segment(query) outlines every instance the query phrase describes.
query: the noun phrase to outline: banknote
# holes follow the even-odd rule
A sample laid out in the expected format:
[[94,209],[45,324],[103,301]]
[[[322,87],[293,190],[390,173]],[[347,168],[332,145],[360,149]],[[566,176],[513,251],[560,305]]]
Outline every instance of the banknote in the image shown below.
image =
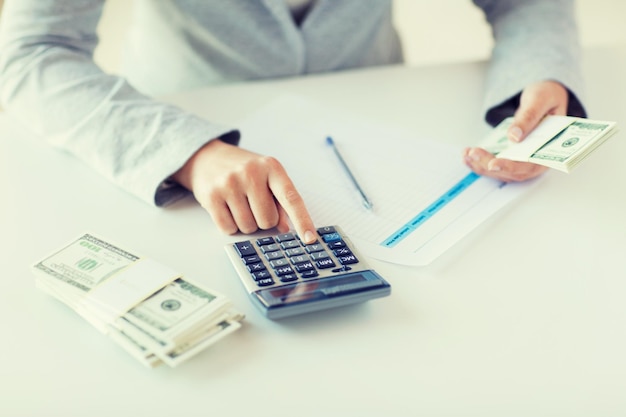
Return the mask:
[[137,255],[132,254],[89,233],[85,234],[34,265],[34,271],[44,273],[46,278],[51,278],[53,283],[57,283],[82,292],[87,292],[107,279],[140,259]]
[[538,126],[520,143],[514,143],[507,138],[507,131],[514,118],[507,118],[494,128],[478,145],[498,157],[517,161],[530,162],[565,172],[569,172],[573,169],[617,131],[617,126],[616,122],[594,120],[565,116],[546,116]]
[[537,164],[541,164],[568,172],[576,166],[594,150],[608,139],[616,131],[615,127],[615,123],[610,122],[596,121],[582,119],[575,121],[536,151],[530,156],[529,161]]
[[[136,359],[146,366],[154,367],[164,363],[170,366],[178,365],[239,328],[244,317],[235,309],[228,298],[160,264],[122,248],[90,233],[85,233],[58,250],[33,265],[37,287],[53,296],[74,310],[96,328],[107,335]],[[152,275],[163,276],[155,281]]]

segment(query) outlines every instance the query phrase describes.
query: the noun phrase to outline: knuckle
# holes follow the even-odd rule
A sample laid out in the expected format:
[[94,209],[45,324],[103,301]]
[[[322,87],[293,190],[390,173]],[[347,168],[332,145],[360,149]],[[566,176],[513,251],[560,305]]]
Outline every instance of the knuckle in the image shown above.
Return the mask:
[[261,163],[271,169],[282,169],[282,164],[275,157],[266,155],[261,157]]
[[258,228],[257,224],[253,221],[247,220],[243,220],[238,225],[239,229],[242,233],[249,234],[254,232],[258,230]]
[[279,218],[278,211],[274,209],[270,212],[264,213],[257,218],[257,224],[259,229],[266,230],[275,227],[278,223]]
[[301,199],[301,198],[295,187],[291,186],[289,186],[284,190],[283,195],[284,199],[287,203],[292,204],[299,203]]
[[261,230],[266,230],[270,229],[274,227],[278,224],[278,218],[276,217],[275,219],[271,219],[267,218],[261,219],[258,220],[258,228],[263,229]]

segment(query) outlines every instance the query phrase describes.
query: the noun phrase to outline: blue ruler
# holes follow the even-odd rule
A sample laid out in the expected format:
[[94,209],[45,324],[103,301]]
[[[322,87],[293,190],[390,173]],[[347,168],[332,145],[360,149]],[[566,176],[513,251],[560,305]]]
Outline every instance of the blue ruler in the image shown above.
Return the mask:
[[381,243],[382,246],[389,247],[393,247],[418,228],[455,198],[472,184],[480,177],[478,174],[471,172],[452,187],[436,200],[390,236]]

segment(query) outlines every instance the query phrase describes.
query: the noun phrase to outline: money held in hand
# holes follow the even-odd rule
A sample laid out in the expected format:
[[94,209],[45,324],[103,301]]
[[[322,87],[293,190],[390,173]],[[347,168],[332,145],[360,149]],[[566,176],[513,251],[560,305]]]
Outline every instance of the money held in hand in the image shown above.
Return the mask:
[[542,121],[522,142],[514,143],[508,139],[506,133],[514,118],[508,118],[504,120],[478,145],[499,158],[525,162],[530,162],[568,173],[617,131],[616,122],[598,121],[582,118],[566,116],[546,116]]
[[233,309],[229,299],[192,281],[173,270],[148,258],[143,258],[91,234],[86,233],[33,266],[37,286],[70,307],[100,331],[106,334],[147,367],[154,367],[163,363],[175,367],[239,328],[243,315]]

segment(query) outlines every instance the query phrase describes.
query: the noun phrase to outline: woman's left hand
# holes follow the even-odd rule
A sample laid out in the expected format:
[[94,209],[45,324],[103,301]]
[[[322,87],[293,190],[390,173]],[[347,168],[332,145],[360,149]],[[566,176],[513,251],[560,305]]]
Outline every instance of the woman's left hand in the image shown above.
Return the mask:
[[[539,123],[547,115],[565,115],[568,107],[568,93],[566,88],[560,83],[553,81],[543,81],[529,86],[523,90],[520,99],[520,104],[514,116],[513,122],[509,128],[507,134],[510,141],[521,142]],[[475,147],[467,147],[463,154],[465,164],[477,174],[494,178],[507,182],[524,181],[538,176],[547,171],[547,167],[527,162],[521,162],[498,158],[495,158],[492,154],[481,148]]]

